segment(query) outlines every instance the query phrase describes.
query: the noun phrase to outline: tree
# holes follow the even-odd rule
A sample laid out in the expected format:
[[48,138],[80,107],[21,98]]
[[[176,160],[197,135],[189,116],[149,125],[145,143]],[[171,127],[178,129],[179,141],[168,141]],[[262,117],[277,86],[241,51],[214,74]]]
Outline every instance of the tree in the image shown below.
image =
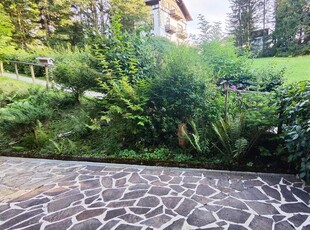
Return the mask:
[[8,16],[4,10],[2,5],[0,3],[0,52],[1,50],[0,54],[6,49],[10,47],[12,43],[12,35],[14,28],[9,16]]
[[275,31],[274,34],[276,46],[279,50],[283,52],[290,51],[294,53],[297,52],[298,46],[307,44],[309,40],[310,34],[309,25],[310,27],[310,21],[309,0],[277,0],[275,9],[276,19]]
[[236,44],[241,47],[248,47],[250,46],[251,34],[255,29],[255,23],[257,19],[257,13],[259,0],[230,0],[232,12],[229,15],[229,26],[230,30],[229,33],[235,36]]
[[110,0],[111,4],[111,14],[114,15],[116,14],[121,16],[121,24],[123,25],[123,29],[128,30],[126,31],[131,32],[138,26],[136,25],[145,22],[149,22],[150,18],[150,11],[151,11],[150,7],[146,5],[144,0],[126,0],[128,1],[120,0]]

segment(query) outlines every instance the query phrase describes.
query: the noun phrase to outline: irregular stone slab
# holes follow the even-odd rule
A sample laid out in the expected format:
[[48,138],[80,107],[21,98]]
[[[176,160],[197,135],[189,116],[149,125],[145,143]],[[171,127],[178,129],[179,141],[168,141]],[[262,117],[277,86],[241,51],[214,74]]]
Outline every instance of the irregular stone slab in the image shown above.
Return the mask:
[[69,191],[69,189],[64,187],[59,187],[55,188],[43,193],[44,195],[51,196],[56,196],[62,193]]
[[289,221],[293,223],[295,227],[299,227],[300,226],[307,220],[308,216],[306,215],[296,214],[298,215],[295,215],[288,219]]
[[196,194],[197,193],[199,195],[205,196],[209,196],[217,192],[215,191],[217,190],[215,190],[209,186],[208,185],[200,184],[197,188]]
[[182,194],[183,196],[190,197],[195,193],[193,190],[189,189],[183,193]]
[[119,189],[108,189],[102,192],[103,201],[106,202],[119,199],[122,197],[125,190],[125,188],[121,188]]
[[116,230],[139,230],[143,228],[139,226],[137,226],[125,224],[121,224],[114,229]]
[[126,214],[126,210],[123,208],[119,209],[113,210],[108,211],[104,219],[106,221],[119,216]]
[[212,201],[212,200],[204,196],[194,195],[190,198],[192,199],[199,203],[203,204],[204,205],[205,205]]
[[162,170],[152,169],[144,169],[140,172],[141,176],[142,174],[157,175],[161,175],[162,174]]
[[186,217],[197,205],[198,204],[194,201],[187,198],[184,199],[184,200],[174,211],[181,215]]
[[126,172],[119,172],[121,173],[117,173],[112,176],[113,179],[119,179],[127,176],[128,175],[130,174]]
[[178,204],[181,200],[183,198],[179,197],[163,197],[161,198],[165,206],[169,209],[174,209]]
[[257,202],[247,202],[247,206],[248,204],[252,210],[253,209],[257,214],[262,215],[270,215],[279,214],[279,212],[275,209],[273,205],[265,203]]
[[105,168],[101,166],[88,166],[84,169],[95,172],[99,172],[103,170]]
[[19,215],[19,214],[24,212],[24,210],[18,209],[10,209],[6,211],[1,214],[0,215],[0,221],[5,221],[15,216]]
[[310,194],[302,190],[297,188],[291,187],[291,189],[292,193],[300,199],[305,202],[305,204],[309,205],[310,203]]
[[85,197],[81,194],[77,194],[75,195],[69,196],[65,198],[60,199],[53,201],[47,205],[47,208],[49,213],[53,212],[69,207],[73,202],[78,201],[84,198]]
[[183,226],[185,221],[184,219],[180,219],[173,222],[173,223],[165,228],[163,229],[166,230],[179,230],[183,229]]
[[216,221],[215,217],[213,216],[211,212],[206,211],[197,209],[194,210],[194,211],[187,219],[188,224],[193,225],[191,226],[201,227],[205,225],[209,224]]
[[150,212],[145,215],[146,218],[150,218],[156,216],[160,214],[163,214],[163,206],[161,206],[159,207],[154,210]]
[[19,215],[15,217],[4,222],[1,226],[2,229],[8,229],[8,228],[18,224],[36,215],[43,213],[43,211],[42,209],[38,209],[36,210],[30,211]]
[[85,210],[84,207],[80,206],[76,206],[78,207],[73,207],[63,210],[53,213],[44,217],[43,219],[49,222],[54,222],[65,219],[78,213]]
[[283,185],[280,185],[281,191],[282,196],[284,197],[285,201],[289,202],[293,202],[297,201],[295,197],[293,196],[292,192],[288,190],[287,186]]
[[123,179],[120,179],[115,182],[115,186],[118,187],[124,187],[126,184],[126,178],[121,178]]
[[132,199],[136,199],[142,197],[146,194],[147,190],[134,190],[136,191],[129,192],[124,194],[124,198],[123,196],[122,200]]
[[154,181],[159,179],[160,178],[155,176],[149,175],[141,175],[143,178],[148,180],[149,181]]
[[164,214],[162,215],[148,219],[145,221],[144,221],[140,223],[157,229],[158,229],[163,225],[170,221],[172,218]]
[[133,185],[128,188],[130,190],[145,190],[150,188],[151,186],[147,184],[135,184],[137,185]]
[[180,177],[175,177],[168,183],[171,184],[180,184],[182,180],[182,178]]
[[79,223],[75,225],[71,228],[69,229],[76,230],[82,230],[80,229],[87,230],[92,230],[96,229],[102,225],[102,224],[99,220],[95,219],[90,219],[88,220],[87,220],[83,222]]
[[170,188],[177,192],[177,193],[181,193],[182,192],[186,190],[182,187],[178,185],[170,185]]
[[279,201],[281,201],[281,197],[279,192],[277,190],[265,185],[266,186],[262,186],[263,191],[267,194],[265,195],[267,195]]
[[85,199],[84,203],[88,205],[89,204],[93,203],[97,198],[98,200],[99,195],[95,195],[95,196],[88,198]]
[[167,195],[170,191],[170,189],[168,188],[154,186],[154,187],[151,188],[148,193],[153,195],[162,196]]
[[205,209],[212,212],[216,212],[220,210],[220,209],[224,207],[216,205],[215,205],[212,205],[208,204],[204,206]]
[[305,205],[304,203],[287,203],[289,204],[284,204],[280,206],[280,209],[285,212],[288,213],[310,213],[310,207]]
[[150,196],[142,198],[141,198],[138,203],[137,206],[146,207],[154,207],[158,206],[160,202],[158,198],[154,196]]
[[274,230],[295,230],[295,228],[286,221],[284,221],[282,222],[276,223],[275,226]]
[[231,207],[242,210],[248,210],[248,208],[243,202],[232,197],[227,197],[226,199],[219,201],[214,202],[214,204],[225,206]]
[[32,191],[25,194],[15,199],[11,200],[11,202],[19,202],[28,200],[35,197],[40,194],[49,190],[55,187],[55,184],[50,184],[52,185],[46,185],[33,190]]
[[165,174],[163,175],[158,176],[161,181],[166,182],[170,181],[172,178],[171,176]]
[[131,183],[140,184],[138,183],[143,183],[147,184],[148,182],[148,181],[140,177],[138,173],[133,173],[129,180],[127,180]]
[[31,199],[27,201],[19,203],[20,204],[15,204],[18,206],[25,209],[26,208],[27,208],[43,204],[48,203],[50,200],[47,198],[43,198],[39,199]]
[[148,213],[151,209],[149,208],[129,208],[130,210],[131,211],[136,214],[140,215]]
[[233,196],[233,197],[245,200],[254,200],[252,201],[259,200],[268,200],[268,197],[265,195],[260,191],[256,188],[250,188],[241,192],[233,193],[230,195]]
[[238,225],[230,224],[228,228],[228,230],[248,230],[248,229],[242,226]]
[[80,182],[80,187],[82,191],[85,190],[89,189],[93,189],[101,187],[101,185],[98,179],[93,179],[95,180],[91,180]]
[[249,226],[250,228],[254,230],[261,229],[272,229],[273,221],[274,220],[261,216],[255,216],[251,222]]
[[249,217],[250,215],[249,213],[239,210],[237,210],[229,208],[222,208],[217,214],[219,218],[225,220],[230,221],[236,223],[245,223]]
[[118,217],[121,219],[127,222],[128,223],[134,224],[135,223],[139,222],[143,220],[142,218],[136,215],[130,214],[125,214],[125,215]]
[[101,178],[101,184],[106,188],[112,188],[113,182],[112,178],[107,176],[108,177],[105,177]]
[[106,210],[107,209],[93,209],[89,210],[86,210],[77,215],[76,218],[79,222],[80,221],[92,218],[93,217],[99,216],[103,214]]
[[72,225],[72,221],[69,219],[67,219],[53,224],[47,225],[44,229],[44,230],[48,230],[63,229],[70,229],[68,228]]
[[[39,223],[39,222],[44,215],[45,214],[39,214],[41,215],[37,215],[32,218],[29,219],[25,221],[21,221],[21,223],[10,228],[7,230],[14,230],[23,228],[29,226]],[[0,228],[1,230],[1,226],[0,224]]]
[[22,229],[24,230],[40,230],[41,228],[42,223],[39,223],[25,228]]
[[120,222],[119,220],[112,220],[108,222],[101,228],[99,229],[101,230],[110,230]]
[[[231,189],[241,191],[245,189],[242,181],[231,181],[230,187]],[[253,187],[252,185],[251,187]]]
[[107,207],[112,208],[124,207],[128,207],[133,206],[136,201],[137,200],[131,200],[129,201],[120,201],[110,202],[107,206]]
[[279,222],[285,218],[285,216],[281,215],[275,215],[272,217],[275,222]]
[[243,181],[245,182],[243,183],[246,188],[248,188],[262,186],[265,184],[259,180],[245,180],[247,181]]

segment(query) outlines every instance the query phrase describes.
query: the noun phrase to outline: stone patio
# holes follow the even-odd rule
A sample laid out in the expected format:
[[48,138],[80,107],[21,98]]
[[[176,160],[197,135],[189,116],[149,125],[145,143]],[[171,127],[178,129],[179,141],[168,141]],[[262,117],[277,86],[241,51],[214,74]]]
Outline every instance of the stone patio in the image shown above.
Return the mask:
[[310,188],[292,175],[277,175],[196,170],[105,164],[28,159],[0,157],[0,229],[26,229],[33,230],[40,229],[53,230],[70,229],[93,230],[97,229],[108,230],[114,229],[119,230],[163,229],[167,230],[210,229],[225,229],[234,230],[251,229],[268,230],[272,229],[281,230],[298,229],[303,230],[310,229]]

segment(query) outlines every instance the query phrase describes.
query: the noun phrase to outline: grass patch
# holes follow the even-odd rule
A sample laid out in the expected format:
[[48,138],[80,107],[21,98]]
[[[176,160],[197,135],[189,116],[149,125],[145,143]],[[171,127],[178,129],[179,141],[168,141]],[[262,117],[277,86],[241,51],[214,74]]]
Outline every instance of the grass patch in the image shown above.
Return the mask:
[[261,69],[265,68],[269,65],[274,65],[274,64],[279,68],[284,68],[286,69],[285,76],[287,82],[289,83],[296,82],[304,80],[310,80],[310,56],[300,56],[296,57],[289,57],[281,58],[277,57],[269,58],[264,58],[254,59],[253,66],[255,68]]
[[29,89],[37,88],[35,89],[42,88],[42,86],[32,84],[17,80],[4,77],[0,77],[0,94],[11,96],[15,94],[28,94],[26,93],[30,90]]

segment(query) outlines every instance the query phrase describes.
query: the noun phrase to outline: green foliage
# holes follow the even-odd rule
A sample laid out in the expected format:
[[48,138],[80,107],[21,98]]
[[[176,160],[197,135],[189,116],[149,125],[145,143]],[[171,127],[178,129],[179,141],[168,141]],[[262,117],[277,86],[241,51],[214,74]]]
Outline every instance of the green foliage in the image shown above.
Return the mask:
[[203,43],[202,48],[203,53],[202,54],[203,58],[206,63],[211,69],[214,80],[218,83],[226,79],[230,84],[235,85],[241,84],[243,88],[252,84],[255,79],[253,75],[250,71],[250,67],[251,61],[248,54],[239,55],[240,51],[234,46],[232,40],[225,43],[218,41],[212,41],[211,43]]
[[94,87],[97,85],[97,79],[101,76],[96,70],[92,68],[93,62],[94,60],[87,50],[81,51],[78,50],[74,51],[66,50],[57,61],[55,68],[53,70],[54,77],[56,82],[70,89],[75,96],[77,102],[80,102],[81,96],[85,91]]
[[4,108],[0,108],[0,126],[2,131],[15,135],[26,130],[27,131],[31,131],[35,127],[37,120],[43,121],[47,119],[52,116],[53,111],[49,108],[47,104],[37,105],[27,101],[22,101],[20,102],[15,102],[11,104]]
[[304,81],[294,84],[289,85],[279,89],[277,95],[277,105],[279,109],[280,118],[283,125],[286,147],[290,154],[288,160],[295,163],[297,168],[301,170],[300,176],[308,180],[310,179],[309,174],[310,170],[309,166],[310,144],[310,81]]
[[12,33],[14,29],[14,27],[9,16],[5,11],[2,4],[0,4],[0,60],[2,60],[4,54],[12,51],[13,50],[12,39]]

